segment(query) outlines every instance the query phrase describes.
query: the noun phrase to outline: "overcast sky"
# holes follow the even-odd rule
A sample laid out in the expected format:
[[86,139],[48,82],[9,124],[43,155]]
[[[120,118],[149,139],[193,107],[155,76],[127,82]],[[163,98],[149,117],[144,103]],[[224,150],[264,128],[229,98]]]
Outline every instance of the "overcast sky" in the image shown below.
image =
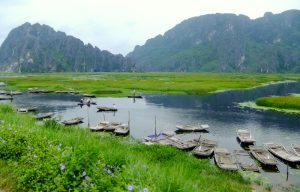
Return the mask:
[[65,32],[80,39],[85,43],[89,43],[100,48],[102,50],[107,50],[115,54],[119,53],[126,54],[134,49],[135,45],[143,45],[147,39],[154,37],[159,34],[162,34],[182,21],[191,17],[214,13],[228,13],[243,14],[248,16],[253,19],[258,17],[262,17],[265,12],[270,11],[274,13],[279,13],[289,9],[300,9],[300,0],[0,0],[0,44],[4,41],[10,30],[26,22],[35,23],[46,24],[57,30]]

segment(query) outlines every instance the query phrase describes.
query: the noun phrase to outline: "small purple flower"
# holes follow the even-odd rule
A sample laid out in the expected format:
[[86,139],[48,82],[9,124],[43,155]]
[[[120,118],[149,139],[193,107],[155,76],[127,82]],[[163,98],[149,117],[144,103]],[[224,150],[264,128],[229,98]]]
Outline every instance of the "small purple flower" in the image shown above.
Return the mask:
[[145,189],[144,187],[143,192],[149,192],[149,191],[146,187]]
[[94,185],[95,184],[91,183],[91,187],[94,187]]
[[88,180],[90,178],[87,176],[85,176],[85,180]]
[[65,165],[61,163],[60,165],[60,169],[61,171],[65,170]]
[[84,177],[86,176],[86,172],[84,171],[82,174],[83,178]]
[[104,172],[108,174],[111,174],[112,173],[110,169],[105,169]]
[[128,185],[127,189],[130,191],[132,191],[134,189],[134,185]]
[[86,184],[85,182],[84,187],[87,188],[88,186],[87,182]]

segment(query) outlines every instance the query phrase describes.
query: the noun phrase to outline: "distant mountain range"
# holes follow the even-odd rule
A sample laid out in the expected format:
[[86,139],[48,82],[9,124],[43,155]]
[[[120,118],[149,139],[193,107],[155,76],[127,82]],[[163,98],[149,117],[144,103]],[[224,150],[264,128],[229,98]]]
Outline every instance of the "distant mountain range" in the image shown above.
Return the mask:
[[290,10],[279,14],[265,13],[264,17],[253,20],[244,15],[224,14],[212,14],[191,18],[184,21],[168,31],[163,35],[159,35],[154,38],[150,39],[142,46],[136,46],[133,52],[130,53],[126,56],[137,62],[135,66],[137,71],[197,71],[220,72],[256,72],[260,73],[281,72],[300,72],[300,10]]
[[0,48],[0,70],[18,72],[87,72],[110,71],[187,71],[196,72],[200,71],[213,72],[249,72],[262,73],[285,72],[300,73],[300,10],[290,10],[279,14],[265,13],[264,17],[253,20],[244,15],[226,14],[211,14],[187,19],[168,31],[163,35],[159,35],[146,41],[144,46],[136,46],[134,50],[125,57],[121,55],[115,55],[107,51],[103,51],[89,44],[85,45],[81,40],[59,31],[57,32],[47,25],[34,24],[26,23],[12,30]]
[[57,31],[59,32],[54,31],[51,27],[44,25],[26,23],[12,30],[0,47],[0,70],[4,71],[19,72],[85,72],[108,71],[130,71],[132,66],[131,60],[120,55],[115,55],[107,51],[102,51],[98,48],[94,47],[90,44],[85,45],[82,41],[72,36],[68,36],[63,32]]

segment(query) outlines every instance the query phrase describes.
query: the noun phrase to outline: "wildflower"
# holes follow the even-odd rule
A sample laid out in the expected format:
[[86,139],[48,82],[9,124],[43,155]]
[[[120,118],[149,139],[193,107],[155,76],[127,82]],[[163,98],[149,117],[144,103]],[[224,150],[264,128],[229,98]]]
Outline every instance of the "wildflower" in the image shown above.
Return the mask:
[[87,176],[85,176],[85,180],[88,180],[90,178]]
[[74,180],[76,177],[74,174],[73,176]]
[[65,165],[61,163],[60,165],[60,169],[62,172],[65,168]]
[[132,191],[134,189],[134,185],[128,185],[127,189],[130,191]]
[[84,171],[82,174],[83,178],[84,177],[86,176],[86,172]]
[[110,169],[105,169],[104,172],[108,174],[111,174],[112,173]]
[[149,192],[149,191],[146,187],[145,189],[144,187],[143,192]]
[[34,154],[33,156],[36,160],[37,157],[38,156]]
[[94,185],[95,184],[91,183],[91,187],[94,187]]
[[88,186],[87,182],[86,184],[85,182],[84,187],[87,188]]

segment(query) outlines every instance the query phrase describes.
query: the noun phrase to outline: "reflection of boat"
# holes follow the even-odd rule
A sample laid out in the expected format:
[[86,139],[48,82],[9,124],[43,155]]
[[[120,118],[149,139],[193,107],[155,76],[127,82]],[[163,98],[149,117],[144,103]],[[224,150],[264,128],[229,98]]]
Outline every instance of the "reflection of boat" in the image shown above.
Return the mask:
[[241,143],[242,144],[254,144],[256,140],[252,138],[250,131],[245,129],[238,129],[237,132],[237,137]]
[[37,110],[37,107],[26,107],[22,108],[18,108],[17,111],[17,112],[24,113],[32,112]]
[[13,100],[13,97],[9,97],[3,96],[4,97],[0,97],[0,100]]
[[291,146],[293,150],[294,153],[298,156],[300,156],[300,144],[291,144]]
[[212,156],[214,152],[214,148],[217,146],[217,142],[212,140],[207,139],[203,139],[199,141],[197,147],[194,148],[192,152],[195,156],[202,157],[208,157]]
[[129,129],[129,125],[127,124],[122,124],[118,126],[117,126],[114,131],[114,134],[117,135],[121,135],[125,136],[128,135],[130,130]]
[[100,106],[102,107],[97,107],[99,113],[100,112],[106,112],[113,111],[117,111],[117,108],[111,107],[106,107]]
[[187,132],[191,132],[204,131],[208,131],[206,130],[210,127],[206,124],[197,124],[193,125],[176,125],[176,129],[177,127],[178,131]]
[[73,125],[83,123],[83,118],[79,117],[78,117],[68,120],[63,121],[62,123],[66,125]]
[[263,147],[261,146],[254,146],[250,145],[249,147],[251,155],[256,159],[263,165],[266,166],[271,166],[275,167],[277,164],[277,162],[270,152]]
[[214,159],[217,166],[222,169],[236,171],[234,170],[238,170],[238,167],[236,161],[232,155],[227,149],[223,148],[216,148],[214,154]]
[[144,98],[140,95],[131,95],[127,97],[130,98],[140,98],[138,99]]
[[96,96],[92,94],[84,94],[82,95],[83,97],[96,98]]
[[35,118],[41,120],[41,119],[50,118],[55,114],[51,112],[47,112],[49,113],[39,113],[35,115]]
[[235,150],[234,153],[235,156],[238,164],[242,170],[247,171],[259,172],[259,169],[255,162],[250,156],[250,155],[247,151],[241,150]]
[[300,157],[295,155],[289,151],[287,151],[285,147],[281,144],[269,143],[265,143],[264,145],[272,154],[281,159],[287,162],[292,163],[300,163]]

